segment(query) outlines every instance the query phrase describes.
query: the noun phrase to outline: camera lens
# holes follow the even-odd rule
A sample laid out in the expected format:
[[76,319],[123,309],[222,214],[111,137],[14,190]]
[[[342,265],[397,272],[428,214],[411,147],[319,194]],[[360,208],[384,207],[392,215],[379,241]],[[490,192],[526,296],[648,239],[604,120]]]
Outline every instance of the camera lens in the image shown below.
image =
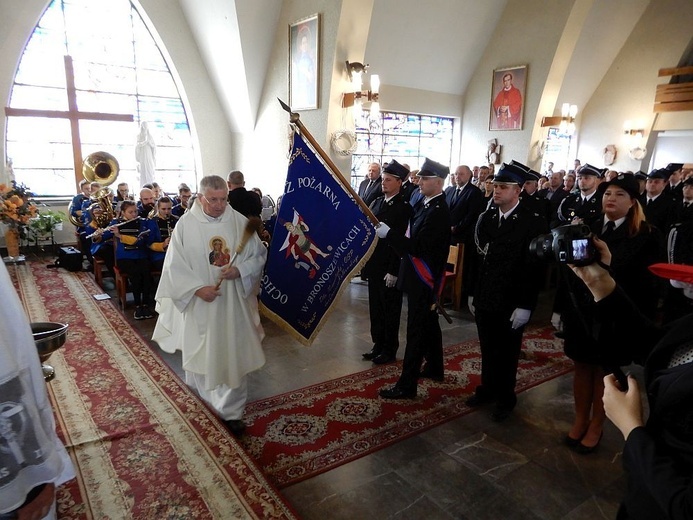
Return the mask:
[[552,248],[553,238],[553,234],[544,234],[536,237],[530,242],[529,247],[530,254],[541,260],[553,259],[554,255]]

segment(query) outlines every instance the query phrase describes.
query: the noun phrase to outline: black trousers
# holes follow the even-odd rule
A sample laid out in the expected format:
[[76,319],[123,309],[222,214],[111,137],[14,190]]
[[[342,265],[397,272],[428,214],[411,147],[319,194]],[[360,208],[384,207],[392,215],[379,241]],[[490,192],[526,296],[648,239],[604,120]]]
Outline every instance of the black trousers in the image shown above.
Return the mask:
[[403,297],[401,291],[396,288],[387,288],[383,276],[371,275],[368,279],[369,312],[370,318],[370,329],[374,352],[394,357],[399,347],[399,330]]
[[442,376],[444,372],[442,344],[442,335],[436,310],[431,310],[431,300],[429,292],[421,294],[407,293],[407,338],[402,373],[396,385],[404,391],[415,391],[416,389],[423,361],[426,360],[426,368],[429,373]]
[[127,275],[130,283],[133,295],[133,299],[136,306],[149,303],[152,298],[152,279],[150,265],[148,259],[118,259],[117,263],[120,270]]
[[512,309],[500,311],[486,311],[476,309],[475,316],[480,344],[482,364],[481,377],[481,384],[476,390],[477,395],[485,399],[496,400],[499,407],[513,409],[516,403],[515,387],[518,363],[521,348],[524,326],[517,329],[512,329],[510,319]]

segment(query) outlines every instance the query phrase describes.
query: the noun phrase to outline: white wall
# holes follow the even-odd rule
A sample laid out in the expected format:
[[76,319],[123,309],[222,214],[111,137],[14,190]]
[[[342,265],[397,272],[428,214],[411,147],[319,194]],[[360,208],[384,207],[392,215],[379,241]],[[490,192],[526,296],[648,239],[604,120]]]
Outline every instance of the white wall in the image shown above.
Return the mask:
[[[540,0],[509,1],[499,23],[499,27],[513,28],[506,33],[498,29],[483,55],[465,94],[462,127],[461,160],[467,164],[484,162],[489,138],[496,138],[503,148],[501,158],[504,163],[514,159],[526,163],[529,156],[530,143],[534,129],[535,119],[552,62],[554,52],[559,42],[572,7],[573,1],[547,2]],[[491,84],[494,69],[528,64],[525,98],[523,129],[518,131],[488,131],[491,100]]]
[[[583,111],[579,125],[578,142],[578,156],[583,163],[589,163],[603,168],[602,151],[607,144],[615,144],[618,152],[616,161],[610,168],[622,171],[648,170],[649,156],[641,162],[631,159],[628,154],[629,147],[623,129],[625,120],[642,120],[649,135],[655,121],[653,110],[656,85],[667,83],[670,77],[658,78],[659,68],[676,67],[691,41],[693,22],[693,11],[690,0],[658,0],[651,2]],[[679,128],[693,129],[693,111],[679,113],[680,117],[668,119],[676,122]],[[654,153],[657,142],[655,135],[648,143],[649,153]]]

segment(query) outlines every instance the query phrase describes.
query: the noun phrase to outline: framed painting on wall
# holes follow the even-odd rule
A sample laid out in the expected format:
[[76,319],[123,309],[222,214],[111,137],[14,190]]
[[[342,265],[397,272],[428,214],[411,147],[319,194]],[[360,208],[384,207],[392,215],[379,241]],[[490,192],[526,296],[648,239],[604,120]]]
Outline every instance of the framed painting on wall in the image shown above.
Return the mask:
[[527,70],[527,65],[495,69],[493,72],[492,91],[489,130],[521,130],[523,123],[523,112]]
[[289,25],[289,104],[293,110],[319,109],[319,90],[320,34],[319,14],[315,14]]

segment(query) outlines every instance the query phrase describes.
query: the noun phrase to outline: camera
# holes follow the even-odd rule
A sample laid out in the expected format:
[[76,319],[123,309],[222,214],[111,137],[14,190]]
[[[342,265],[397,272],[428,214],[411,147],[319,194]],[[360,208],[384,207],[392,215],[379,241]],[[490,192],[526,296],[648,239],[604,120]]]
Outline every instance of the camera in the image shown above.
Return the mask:
[[540,235],[534,238],[529,245],[530,253],[539,259],[546,260],[553,259],[559,263],[572,264],[579,266],[589,265],[598,259],[598,253],[591,238],[591,231],[588,226],[581,224],[577,225],[566,225],[555,228],[550,234]]

